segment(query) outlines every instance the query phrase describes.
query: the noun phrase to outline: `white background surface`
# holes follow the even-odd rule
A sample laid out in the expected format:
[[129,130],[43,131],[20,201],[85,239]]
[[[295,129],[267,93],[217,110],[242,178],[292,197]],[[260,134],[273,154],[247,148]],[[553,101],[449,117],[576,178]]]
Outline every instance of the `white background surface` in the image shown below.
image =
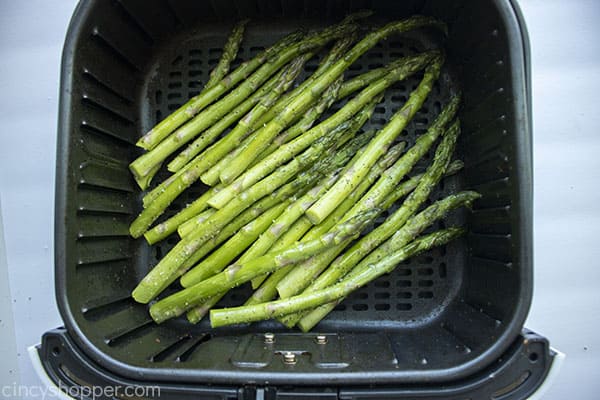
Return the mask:
[[[533,71],[535,218],[535,292],[531,311],[526,326],[550,338],[552,345],[567,353],[567,360],[554,385],[544,398],[549,400],[578,399],[598,399],[600,389],[600,278],[600,188],[600,23],[600,0],[521,0],[521,6],[530,32]],[[40,384],[26,356],[26,347],[38,342],[43,332],[61,325],[53,296],[53,210],[57,101],[61,50],[67,26],[75,5],[75,1],[36,1],[0,0],[0,205],[2,214],[0,228],[0,385],[12,384],[35,385]],[[7,254],[2,254],[2,220]],[[6,283],[6,264],[9,278]]]

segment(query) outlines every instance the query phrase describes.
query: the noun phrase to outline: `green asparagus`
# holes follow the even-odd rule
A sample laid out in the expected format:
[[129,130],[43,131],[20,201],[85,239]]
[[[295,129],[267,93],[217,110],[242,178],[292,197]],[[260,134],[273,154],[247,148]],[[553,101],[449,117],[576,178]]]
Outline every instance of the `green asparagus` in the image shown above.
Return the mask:
[[285,37],[250,61],[244,63],[223,79],[216,85],[194,97],[154,127],[139,140],[136,145],[147,150],[151,150],[166,137],[208,105],[212,103],[228,90],[235,86],[237,83],[246,78],[269,59],[300,40],[304,36],[304,32],[293,32]]
[[[411,240],[431,223],[433,219],[428,219],[419,214],[413,219],[421,225],[404,225],[425,201],[433,188],[441,178],[449,165],[459,131],[458,123],[454,123],[448,131],[439,145],[433,163],[422,177],[414,190],[404,202],[400,208],[379,226],[356,243],[340,257],[333,262],[326,271],[314,281],[308,291],[320,289],[332,284],[343,276],[371,251],[397,232],[410,231],[415,233],[402,246]],[[450,197],[447,203],[442,204],[450,204],[448,208],[438,207],[441,211],[437,219],[444,215],[447,210],[453,208],[452,206],[464,204],[464,196]],[[293,325],[302,317],[299,315],[286,317],[285,321],[287,325]]]
[[449,228],[423,237],[402,248],[375,264],[370,265],[354,277],[343,281],[331,287],[308,294],[304,294],[287,299],[249,306],[244,306],[218,310],[210,310],[210,316],[211,326],[214,328],[227,325],[257,321],[282,316],[316,307],[321,304],[330,302],[346,296],[350,293],[374,280],[383,274],[391,272],[398,263],[433,247],[445,244],[463,234],[463,230],[459,228]]
[[177,317],[201,302],[224,291],[249,281],[254,277],[302,260],[320,252],[349,238],[358,236],[366,224],[370,222],[376,212],[370,211],[362,214],[340,226],[335,230],[315,240],[301,242],[276,253],[269,253],[243,264],[232,264],[222,272],[212,277],[163,299],[154,304],[150,308],[150,313],[155,322],[160,323],[168,319]]
[[[267,147],[271,140],[287,126],[298,112],[303,113],[313,100],[315,96],[319,96],[327,87],[364,53],[377,44],[377,42],[389,36],[423,27],[445,27],[441,22],[432,18],[419,16],[391,23],[369,34],[353,47],[343,58],[339,60],[307,87],[289,103],[285,109],[266,125],[255,133],[251,142],[244,149],[220,175],[222,182],[229,183],[239,176],[258,155],[263,150]],[[429,73],[433,78],[438,78],[434,68],[430,68]]]
[[231,63],[235,60],[241,43],[243,39],[245,28],[249,20],[245,19],[235,25],[226,43],[223,48],[223,52],[220,60],[216,67],[211,71],[209,79],[205,86],[205,89],[209,89],[217,84],[226,76],[229,71]]
[[439,56],[429,65],[420,84],[411,94],[404,106],[398,111],[370,144],[360,160],[355,164],[355,168],[344,176],[318,201],[306,212],[307,217],[315,224],[320,222],[335,209],[338,204],[357,186],[368,170],[387,149],[421,107],[432,88],[434,81],[438,78],[443,61],[443,57]]
[[[310,230],[310,234],[305,238],[312,238],[317,237],[327,232],[340,221],[342,217],[355,203],[367,189],[388,166],[395,161],[403,150],[405,143],[401,143],[392,147],[388,153],[373,167],[365,179],[338,208],[327,219],[317,226],[313,226],[311,222],[304,216],[291,228],[291,232],[286,233],[283,237],[274,244],[272,250],[274,251],[291,244],[303,237],[306,232]],[[295,266],[292,265],[277,271],[271,276],[267,280],[252,296],[248,301],[251,303],[262,302],[271,300],[277,293],[276,286]],[[252,282],[253,288],[257,288],[267,276],[256,277]],[[360,150],[350,162],[349,165],[363,153]]]

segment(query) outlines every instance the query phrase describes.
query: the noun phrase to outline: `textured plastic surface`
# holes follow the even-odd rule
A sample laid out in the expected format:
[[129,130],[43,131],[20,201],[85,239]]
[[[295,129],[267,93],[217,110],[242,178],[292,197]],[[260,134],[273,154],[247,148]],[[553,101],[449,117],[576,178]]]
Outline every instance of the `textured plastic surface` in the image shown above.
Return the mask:
[[[240,388],[223,385],[207,386],[200,384],[192,385],[188,384],[172,385],[153,382],[145,382],[135,379],[124,379],[100,367],[84,354],[80,350],[64,329],[56,329],[45,334],[37,351],[42,360],[45,373],[57,385],[63,388],[71,388],[70,393],[86,393],[79,387],[140,387],[148,386],[146,398],[174,399],[265,400],[332,400],[391,399],[464,400],[468,399],[487,400],[516,400],[529,398],[533,393],[538,394],[538,390],[556,364],[556,355],[549,346],[546,339],[530,331],[523,331],[494,364],[463,380],[451,383],[418,385],[383,385],[376,387],[361,386],[341,388],[333,386],[318,386],[314,384],[307,387],[274,386],[264,387],[251,384]],[[97,396],[99,400],[105,397]]]
[[[526,36],[510,1],[443,1],[278,1],[238,0],[205,2],[181,1],[82,1],[73,17],[65,45],[61,86],[56,203],[56,291],[61,314],[71,335],[84,352],[106,369],[130,378],[182,382],[310,384],[345,384],[449,381],[472,374],[496,360],[519,334],[530,303],[532,285],[530,120]],[[142,133],[201,89],[233,22],[241,17],[253,17],[239,57],[246,59],[290,30],[300,27],[320,27],[340,19],[348,11],[363,8],[374,9],[377,23],[418,13],[435,15],[449,23],[448,62],[438,85],[401,138],[410,142],[423,131],[452,91],[461,85],[465,101],[461,116],[463,132],[457,155],[466,161],[465,172],[445,180],[431,200],[459,188],[472,188],[484,194],[471,214],[463,211],[451,214],[444,224],[465,224],[471,229],[467,238],[417,258],[353,295],[314,330],[332,336],[327,347],[314,346],[314,334],[288,333],[272,322],[214,330],[205,321],[193,327],[182,319],[157,326],[149,319],[146,306],[134,303],[129,296],[131,289],[173,243],[172,238],[156,249],[127,236],[127,227],[141,207],[141,197],[126,167],[138,152],[133,144]],[[415,32],[383,42],[356,62],[347,77],[400,56],[433,46],[437,37],[429,32]],[[377,128],[396,110],[418,81],[418,76],[392,87],[375,113],[370,125]],[[228,294],[222,305],[241,303],[249,292],[245,286]],[[170,215],[204,189],[198,184],[168,210]],[[273,348],[266,348],[260,338],[265,331],[274,331],[279,339]],[[292,367],[281,362],[283,352],[294,351],[299,361]],[[309,73],[317,64],[315,59],[305,67]]]

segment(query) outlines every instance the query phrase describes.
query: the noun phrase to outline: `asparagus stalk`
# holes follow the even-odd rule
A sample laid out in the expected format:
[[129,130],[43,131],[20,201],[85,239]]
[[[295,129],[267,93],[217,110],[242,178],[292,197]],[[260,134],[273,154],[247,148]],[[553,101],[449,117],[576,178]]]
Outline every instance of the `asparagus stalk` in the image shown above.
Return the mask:
[[352,34],[337,41],[332,47],[330,51],[319,64],[319,66],[315,72],[307,79],[298,86],[281,98],[257,123],[257,127],[263,126],[273,119],[287,107],[293,99],[301,93],[320,76],[338,61],[347,51],[356,39],[356,35]]
[[209,89],[217,84],[226,76],[229,71],[231,63],[235,60],[241,43],[243,39],[245,28],[249,20],[245,19],[235,25],[223,49],[223,53],[216,67],[211,71],[209,79],[205,86],[205,89]]
[[[363,146],[371,138],[372,134],[366,133],[357,138],[350,144],[344,147],[344,149],[322,160],[320,160],[308,170],[303,172],[298,179],[301,181],[306,181],[306,186],[309,186],[311,181],[315,180],[332,172],[337,168],[345,163],[350,155],[359,147]],[[198,225],[192,219],[192,223],[187,223],[182,226],[182,234],[187,234],[194,227]],[[264,202],[265,198],[256,203],[257,205]],[[303,193],[299,192],[294,194],[300,197]],[[189,284],[182,282],[183,287]],[[242,217],[241,216],[235,219],[235,222]],[[280,190],[286,192],[285,187]],[[350,133],[352,136],[355,132],[351,131]],[[205,222],[202,220],[197,222],[200,223]],[[281,195],[277,195],[277,197],[284,197]],[[264,204],[260,207],[265,208]],[[189,229],[187,226],[189,224]]]
[[260,237],[253,243],[243,246],[237,243],[226,243],[208,257],[200,264],[181,278],[181,285],[184,287],[189,287],[207,278],[207,270],[212,270],[213,265],[223,268],[235,257],[242,253],[251,244],[253,245],[238,259],[242,263],[263,255],[270,249],[272,242],[288,228],[288,224],[294,220],[298,209],[302,208],[302,204],[309,201],[320,193],[329,184],[337,178],[337,173],[324,179],[325,181],[314,187],[301,197],[288,206],[285,211],[276,218],[271,218],[268,225],[261,233]]
[[[457,137],[459,132],[458,123],[454,123],[448,131],[438,147],[433,163],[421,179],[414,190],[404,202],[400,208],[379,226],[357,242],[339,258],[335,260],[323,274],[317,278],[307,290],[317,290],[332,284],[343,276],[371,251],[396,232],[403,230],[406,223],[428,197],[432,190],[442,177],[450,161]],[[289,281],[294,277],[290,276],[288,280],[280,282],[281,287],[277,286],[280,292],[296,294],[289,286]],[[285,316],[285,322],[287,326],[294,325],[300,320],[301,315]],[[420,217],[416,221],[421,222],[420,229],[426,228],[429,224],[423,225],[424,218]],[[417,229],[411,240],[421,231]],[[405,228],[410,230],[412,225]],[[288,286],[281,285],[287,282]],[[287,295],[281,297],[291,297]]]
[[[414,91],[407,103],[380,132],[353,166],[350,173],[343,175],[330,190],[308,209],[305,216],[315,224],[314,215],[309,214],[316,206],[324,204],[328,207],[336,207],[353,188],[359,185],[367,171],[363,171],[362,168],[369,168],[377,159],[405,126],[408,118],[416,112],[412,107],[420,107],[431,87],[432,81],[438,75],[440,60],[431,65],[437,65],[432,76],[428,77],[427,71],[418,88]],[[371,207],[380,206],[388,194],[404,175],[428,148],[426,144],[431,144],[440,133],[444,123],[448,121],[448,116],[456,107],[452,107],[434,125],[434,129],[430,130],[411,150],[396,162],[369,191],[348,213],[348,217]],[[298,293],[308,286],[343,250],[348,243],[344,243],[317,256],[292,269],[277,285],[277,290],[281,298],[290,297]],[[332,200],[328,203],[322,203],[326,196],[332,193],[336,196],[342,195],[343,197],[328,197]],[[330,214],[333,209],[328,209],[326,216]],[[332,191],[338,186],[338,194]],[[420,100],[410,101],[419,96]],[[339,185],[343,182],[348,186]]]
[[[395,68],[404,68],[406,75],[398,79],[402,80],[425,65],[436,54],[434,50],[414,56],[405,57],[395,61],[386,66],[368,72],[358,76],[346,82],[338,79],[340,85],[334,84],[328,88],[319,102],[305,113],[300,120],[289,129],[277,136],[269,147],[257,158],[262,159],[276,150],[282,145],[310,129],[315,120],[336,100],[342,99],[354,92],[367,86],[373,82],[382,78],[391,73]],[[201,176],[202,181],[208,185],[212,186],[218,183],[219,179],[218,175],[242,150],[251,139],[249,136],[240,147],[231,152],[208,171]],[[290,100],[282,97],[258,122],[258,127],[271,120],[275,111],[281,111],[286,102],[280,103],[284,100]],[[294,92],[302,88],[302,84],[296,88]]]
[[220,272],[232,261],[255,241],[261,233],[265,232],[276,218],[280,215],[289,204],[289,200],[276,205],[266,211],[257,218],[246,225],[227,241],[183,276],[180,281],[183,287],[189,287]]
[[[435,142],[444,132],[448,124],[455,116],[460,103],[460,95],[455,95],[428,129],[426,133],[420,136],[412,147],[391,167],[386,171],[383,178],[379,180],[353,208],[348,215],[353,215],[375,204],[379,205],[386,196],[391,192],[413,167],[427,152]],[[458,124],[454,129],[458,131]]]
[[[424,61],[431,60],[431,54],[413,58],[414,63],[407,63],[406,69],[402,68],[391,70],[388,75],[365,88],[361,93],[351,100],[340,110],[325,121],[279,149],[264,160],[254,166],[269,172],[303,150],[320,137],[362,109],[376,96],[396,81],[418,70]],[[182,171],[178,172],[174,182],[162,191],[131,225],[130,232],[135,238],[141,235],[147,228],[182,191],[198,179],[199,175],[217,162],[226,152],[213,152],[209,154],[205,152],[204,156],[198,156]],[[262,168],[257,166],[263,164]]]
[[[389,152],[370,170],[368,175],[361,183],[340,205],[337,209],[320,224],[315,227],[304,215],[291,230],[290,234],[284,235],[272,248],[273,251],[278,250],[280,245],[284,247],[298,240],[310,229],[310,234],[306,238],[317,237],[325,233],[338,223],[350,208],[361,198],[363,194],[379,176],[388,167],[396,160],[404,149],[405,143],[400,143],[391,148]],[[277,271],[267,279],[267,280],[252,296],[246,304],[258,303],[268,301],[274,298],[277,293],[276,285],[295,267],[290,266]],[[253,288],[258,287],[267,276],[261,276],[253,280]],[[360,157],[362,151],[356,154],[354,158],[350,163],[351,166],[354,160]]]
[[343,83],[343,77],[339,77],[331,86],[326,89],[322,96],[315,105],[310,108],[296,123],[276,137],[273,142],[261,155],[261,156],[270,154],[277,149],[277,148],[311,129],[317,119],[335,102],[338,97],[338,93]]
[[[357,27],[352,23],[343,23],[329,28],[317,34],[311,35],[303,40],[293,43],[282,49],[280,53],[271,57],[248,78],[223,98],[194,117],[191,122],[179,128],[174,134],[163,140],[153,148],[151,152],[141,156],[131,164],[130,168],[135,175],[141,177],[146,176],[151,167],[163,161],[168,155],[194,137],[198,133],[220,119],[251,94],[267,79],[284,65],[294,58],[318,48],[322,46],[333,39],[344,36],[354,31]],[[224,82],[228,84],[235,72],[225,78],[216,86],[208,90],[207,94],[221,87]]]
[[[142,155],[132,162],[129,167],[136,178],[144,177],[157,165],[161,164],[168,156],[195,137],[201,132],[215,124],[253,93],[273,74],[289,61],[306,53],[301,48],[291,53],[294,57],[286,58],[287,51],[271,63],[267,63],[235,89],[219,101],[201,112],[190,121],[178,129],[171,135],[159,143],[153,150]],[[201,136],[205,141],[207,145],[216,138],[205,134]],[[294,79],[296,75],[292,74],[288,76]],[[283,62],[279,62],[280,58]]]
[[[222,246],[215,251],[202,263],[196,266],[198,275],[205,277],[209,277],[219,272],[234,258],[236,254],[227,255],[225,250],[233,248],[234,250],[241,249],[241,251],[252,243],[258,236],[262,232],[271,224],[272,220],[278,216],[286,207],[290,201],[285,201],[274,206],[257,217],[244,226]],[[187,262],[179,268],[169,277],[165,279],[160,287],[157,291],[159,293],[166,289],[169,285],[184,274],[189,269]],[[226,263],[216,257],[223,257],[223,259],[230,257]],[[219,263],[213,261],[217,259]]]
[[428,53],[411,58],[402,66],[390,70],[388,75],[370,85],[332,116],[295,139],[281,146],[271,154],[244,173],[223,191],[219,195],[221,204],[240,190],[273,170],[307,147],[315,140],[328,132],[336,126],[349,118],[360,110],[364,110],[365,104],[372,102],[374,97],[378,98],[380,93],[397,81],[403,79],[417,71],[434,57],[433,53]]
[[[265,126],[257,131],[248,145],[220,175],[221,182],[230,183],[245,170],[248,166],[291,121],[298,112],[304,112],[316,96],[318,96],[357,59],[379,41],[390,35],[429,26],[440,26],[441,22],[427,17],[417,16],[408,19],[391,23],[369,34],[352,48],[343,58],[338,61],[309,85],[287,105],[287,107]],[[435,68],[430,68],[428,74],[437,79]]]
[[[361,89],[372,82],[380,79],[389,73],[390,70],[401,67],[408,63],[411,63],[414,57],[419,57],[419,54],[411,56],[403,57],[393,61],[387,65],[382,67],[370,70],[369,71],[354,77],[344,82],[338,94],[338,100],[346,97],[352,93]],[[428,54],[435,53],[435,51],[427,51],[422,54]]]
[[307,217],[316,225],[329,215],[336,207],[358,184],[368,170],[387,149],[393,141],[404,128],[422,105],[431,90],[434,82],[438,78],[443,61],[443,57],[439,56],[427,68],[423,78],[416,90],[412,92],[407,102],[391,119],[370,144],[361,159],[357,161],[355,168],[344,176],[317,202],[306,212]]
[[200,176],[201,181],[207,185],[212,186],[221,185],[219,186],[225,187],[226,185],[220,183],[219,179],[219,175],[222,169],[232,161],[241,151],[247,142],[248,143],[250,140],[250,135],[243,140],[240,146],[236,147],[226,155],[220,159],[217,163],[212,166],[205,172]]
[[[311,128],[315,120],[336,100],[342,99],[354,92],[367,86],[373,82],[382,78],[391,73],[395,68],[404,68],[407,75],[399,79],[400,80],[424,66],[437,52],[431,51],[416,56],[406,57],[395,61],[385,66],[358,76],[346,82],[338,79],[339,84],[334,84],[327,89],[319,102],[305,113],[301,119],[289,129],[277,136],[269,147],[257,158],[262,160],[281,146]],[[219,179],[218,175],[242,150],[251,139],[247,137],[242,145],[230,153],[201,177],[203,182],[212,186],[218,183]],[[281,101],[290,99],[281,99],[272,109],[259,120],[259,124],[268,122],[275,115],[280,112],[287,103]],[[296,88],[294,92],[302,88],[302,84]]]
[[[178,270],[180,275],[184,274],[205,256],[211,252],[215,248],[232,236],[240,229],[247,224],[261,215],[266,210],[286,200],[289,195],[285,190],[280,190],[270,196],[265,197],[257,202],[251,207],[244,211],[228,224],[214,237],[208,240],[185,261]],[[195,229],[198,225],[202,224],[206,220],[202,219],[194,222],[187,232],[182,232],[182,236],[186,236]]]
[[205,221],[217,211],[212,208],[208,208],[192,218],[186,221],[177,228],[177,231],[180,237],[181,238],[185,237],[195,229],[199,225]]
[[308,174],[301,174],[293,181],[286,185],[281,186],[308,164],[314,162],[314,157],[299,157],[245,191],[231,201],[223,208],[214,213],[211,217],[196,227],[194,231],[180,241],[146,276],[133,291],[132,295],[135,300],[141,303],[147,303],[158,294],[157,290],[161,288],[164,280],[169,278],[179,270],[181,265],[189,258],[205,243],[214,236],[238,215],[258,200],[273,192],[278,188],[281,196],[289,196],[306,186],[314,183],[315,177]]
[[[277,137],[273,142],[257,159],[258,162],[276,150],[279,146],[303,133],[312,127],[312,125],[321,114],[332,105],[335,100],[343,79],[340,76],[324,93],[319,102],[305,113],[298,122]],[[201,176],[201,180],[208,185],[216,185],[219,181],[219,174],[242,150],[250,141],[252,137],[247,137],[240,146],[229,153]]]
[[[161,194],[165,191],[167,187],[174,183],[178,176],[175,174],[170,176],[144,195],[142,201],[143,207],[146,208]],[[183,169],[188,169],[190,166],[185,166],[187,167]],[[184,172],[185,171],[180,171],[180,174]],[[146,189],[148,185],[145,185]],[[142,187],[142,185],[139,186]]]
[[[396,189],[388,195],[383,202],[381,208],[385,210],[392,206],[397,201],[401,198],[409,194],[418,184],[424,175],[425,174],[417,174],[398,185]],[[445,176],[450,176],[455,174],[459,171],[464,167],[464,163],[460,160],[452,161],[446,170]]]
[[[270,219],[271,226],[263,232],[258,240],[240,257],[239,262],[243,263],[266,253],[270,248],[272,244],[296,219],[300,217],[307,206],[307,202],[313,201],[324,188],[331,185],[337,178],[337,174],[334,170],[345,163],[369,138],[365,135],[361,135],[341,151],[322,161],[322,165],[316,166],[315,171],[310,173],[326,175],[321,183],[292,203],[280,217]],[[181,279],[182,286],[188,287],[206,278],[205,271],[212,271],[216,268],[222,268],[234,258],[246,249],[247,245],[235,242],[225,244]]]
[[[209,203],[212,207],[221,208],[234,197],[239,193],[251,186],[274,170],[273,164],[266,161],[257,164],[248,171],[226,187],[210,199]],[[313,154],[317,156],[327,148],[332,146],[339,134],[350,130],[353,136],[371,116],[376,104],[374,100],[351,119],[336,126],[338,127],[331,126],[329,131],[315,141],[303,154]],[[378,97],[375,101],[381,100]]]
[[[407,75],[400,80],[424,67],[437,52],[435,51],[430,51],[414,56],[406,57],[395,61],[386,66],[377,69],[358,76],[346,82],[341,81],[341,86],[336,89],[332,102],[336,100],[340,100],[378,80],[389,74],[396,68],[404,68]],[[318,104],[312,108],[291,128],[276,137],[271,145],[265,150],[266,154],[270,154],[280,146],[309,129],[316,118],[322,114],[332,104],[324,104],[324,108]],[[282,99],[258,122],[268,122],[283,109],[284,103],[281,108],[277,108]],[[263,158],[264,151],[259,158]],[[302,89],[300,86],[295,89]],[[312,113],[317,114],[313,117]],[[327,96],[324,94],[323,99]]]
[[259,89],[208,129],[190,144],[168,164],[167,169],[172,172],[179,172],[191,160],[202,151],[204,150],[209,142],[208,138],[216,138],[230,126],[238,121],[248,112],[260,102],[267,94],[271,93],[288,69],[283,68],[263,85]]
[[293,32],[282,39],[250,61],[244,63],[217,84],[209,89],[203,91],[198,95],[194,97],[154,127],[139,140],[136,145],[147,150],[151,150],[172,132],[177,128],[193,117],[208,105],[212,103],[228,90],[247,77],[271,58],[300,40],[305,33],[300,32]]
[[[337,97],[337,93],[343,81],[340,77],[326,90],[317,104],[310,109],[290,128],[276,138],[273,143],[260,155],[260,159],[271,153],[280,145],[296,137],[310,128],[316,119],[327,109],[333,104]],[[340,58],[352,43],[355,37],[351,36],[349,37],[340,39],[332,48],[328,54],[321,62],[317,70],[306,80],[292,91],[282,96],[273,107],[264,114],[255,124],[255,129],[268,123],[277,114],[282,111],[289,102],[311,82]],[[231,152],[201,176],[201,180],[208,185],[215,185],[219,180],[219,173],[238,155],[251,139],[248,136],[240,146]]]
[[176,231],[182,225],[191,220],[196,216],[204,211],[208,208],[207,200],[223,187],[219,186],[214,188],[209,189],[189,205],[167,220],[157,225],[151,229],[145,232],[144,236],[148,243],[152,245],[164,239]]
[[289,64],[282,75],[278,84],[265,94],[259,103],[240,120],[234,129],[226,136],[218,142],[212,152],[219,151],[225,154],[239,146],[246,136],[251,133],[256,122],[262,115],[270,109],[275,102],[292,84],[302,70],[304,63],[314,55],[311,51],[298,57]]
[[[136,238],[145,232],[155,219],[156,220],[168,206],[177,196],[198,179],[200,174],[212,165],[227,152],[230,147],[235,146],[235,140],[227,139],[227,146],[221,141],[215,144],[203,154],[199,155],[191,162],[150,193],[151,197],[150,202],[138,217],[133,222],[130,228],[131,235]],[[220,128],[215,130],[209,135],[218,134],[230,124],[227,116],[213,127],[220,126]],[[295,70],[291,70],[290,74],[282,73],[280,77],[283,80],[292,78]],[[244,130],[243,125],[237,125],[242,127],[236,132],[232,132],[229,136],[236,135]],[[266,89],[272,90],[277,84],[279,80],[274,81],[272,87]],[[262,93],[258,93],[264,95],[269,94],[266,92]],[[237,119],[236,116],[231,119]],[[280,83],[284,85],[287,83]]]
[[337,300],[346,296],[353,291],[367,284],[382,275],[391,272],[398,263],[435,246],[439,246],[449,242],[465,232],[459,228],[449,228],[423,237],[391,254],[376,264],[372,264],[352,279],[345,280],[331,287],[308,294],[304,294],[287,299],[267,303],[216,310],[210,310],[210,316],[211,326],[215,328],[222,326],[240,323],[245,323],[277,317],[313,308],[321,304]]
[[[155,188],[144,196],[143,201],[145,209],[157,198],[166,191],[167,187],[179,181],[181,177],[186,171],[191,170],[196,167],[204,157],[196,157],[192,163],[187,163],[203,150],[207,142],[206,137],[217,137],[231,125],[237,121],[246,113],[254,107],[262,98],[273,90],[277,85],[281,78],[285,73],[287,69],[282,69],[258,90],[235,109],[212,126],[169,163],[168,168],[171,172],[176,172]],[[215,146],[206,151],[213,151]],[[144,189],[144,185],[139,185]]]
[[[376,249],[352,269],[345,268],[340,264],[332,266],[304,293],[308,293],[320,290],[338,281],[343,277],[344,281],[353,279],[371,265],[387,257],[390,253],[408,244],[428,226],[438,219],[442,218],[450,210],[470,203],[480,197],[479,193],[467,191],[452,195],[435,203],[420,213],[409,219],[404,227],[396,233],[386,242]],[[303,316],[297,323],[303,331],[308,331],[334,309],[338,302],[321,305]]]
[[160,323],[168,319],[176,317],[197,305],[202,301],[246,282],[259,275],[270,272],[289,264],[298,262],[322,251],[350,237],[356,237],[374,215],[373,210],[362,214],[340,226],[335,230],[315,240],[302,242],[276,253],[270,253],[243,264],[232,264],[222,272],[193,286],[176,293],[157,302],[150,307],[150,313],[155,322]]
[[195,324],[199,322],[220,300],[224,297],[227,292],[224,292],[211,297],[197,306],[191,309],[186,313],[186,317],[190,323]]

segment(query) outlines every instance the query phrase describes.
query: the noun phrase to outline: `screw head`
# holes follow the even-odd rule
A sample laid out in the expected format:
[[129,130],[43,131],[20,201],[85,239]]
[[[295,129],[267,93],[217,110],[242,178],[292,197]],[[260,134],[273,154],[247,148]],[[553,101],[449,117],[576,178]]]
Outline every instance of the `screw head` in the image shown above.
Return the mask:
[[296,364],[296,356],[295,354],[290,352],[287,352],[283,354],[283,360],[285,364]]
[[265,333],[264,336],[264,342],[270,344],[275,342],[275,335],[272,333]]
[[328,340],[326,335],[317,335],[315,339],[316,343],[319,344],[326,344]]

